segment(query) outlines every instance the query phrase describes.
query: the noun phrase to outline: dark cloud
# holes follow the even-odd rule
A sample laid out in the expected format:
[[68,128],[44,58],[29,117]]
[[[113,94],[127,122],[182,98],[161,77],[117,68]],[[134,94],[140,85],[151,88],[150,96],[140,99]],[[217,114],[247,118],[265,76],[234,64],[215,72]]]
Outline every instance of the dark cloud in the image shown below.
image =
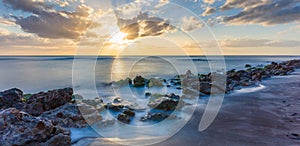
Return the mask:
[[227,1],[221,8],[221,10],[226,10],[236,8],[243,8],[243,10],[237,14],[235,15],[224,17],[223,21],[227,23],[234,24],[258,24],[269,25],[287,23],[293,22],[300,21],[300,1],[298,0],[278,0],[274,1],[270,0],[255,0],[251,1],[237,0],[227,0]]
[[156,17],[152,17],[150,16],[146,13],[139,13],[137,16],[131,19],[124,19],[117,16],[118,25],[121,31],[127,34],[126,39],[132,40],[138,38],[138,37],[155,36],[161,35],[164,33],[174,29],[175,28],[171,25],[170,25],[168,21],[164,19]]
[[3,2],[15,10],[21,10],[27,12],[34,13],[27,17],[21,17],[11,16],[16,19],[16,24],[21,26],[22,30],[29,33],[34,33],[40,37],[47,38],[60,39],[58,38],[77,39],[83,35],[91,24],[92,23],[91,16],[92,9],[90,7],[83,5],[79,5],[76,10],[71,12],[65,11],[58,11],[54,9],[49,9],[50,7],[45,3],[32,0],[3,0]]
[[5,4],[9,5],[12,9],[17,10],[21,10],[25,12],[30,12],[36,14],[37,14],[44,10],[45,9],[51,8],[49,7],[51,6],[41,1],[29,0],[2,0],[4,4]]

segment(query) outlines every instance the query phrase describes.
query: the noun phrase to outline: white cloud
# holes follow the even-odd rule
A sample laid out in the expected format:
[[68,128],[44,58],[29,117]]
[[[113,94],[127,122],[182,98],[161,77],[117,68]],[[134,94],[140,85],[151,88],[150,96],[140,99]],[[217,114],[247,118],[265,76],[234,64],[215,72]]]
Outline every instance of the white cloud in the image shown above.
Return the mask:
[[193,16],[189,16],[191,17],[183,17],[182,19],[182,23],[181,27],[183,31],[188,31],[186,32],[192,31],[199,28],[201,28],[205,25],[202,22],[195,17]]

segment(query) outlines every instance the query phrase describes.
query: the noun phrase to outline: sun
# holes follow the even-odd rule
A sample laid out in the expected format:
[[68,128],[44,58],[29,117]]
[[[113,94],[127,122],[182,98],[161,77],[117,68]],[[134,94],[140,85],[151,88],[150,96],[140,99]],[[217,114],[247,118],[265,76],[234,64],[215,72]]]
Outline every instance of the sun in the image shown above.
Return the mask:
[[118,32],[113,35],[112,36],[109,40],[109,42],[117,44],[122,44],[127,43],[127,40],[125,39],[127,35],[127,34],[120,31]]

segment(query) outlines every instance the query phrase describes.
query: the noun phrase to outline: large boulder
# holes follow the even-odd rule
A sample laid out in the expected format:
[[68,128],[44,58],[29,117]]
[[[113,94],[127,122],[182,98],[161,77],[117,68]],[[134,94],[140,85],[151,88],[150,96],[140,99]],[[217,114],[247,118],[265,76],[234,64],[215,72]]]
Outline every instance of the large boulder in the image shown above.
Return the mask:
[[14,88],[1,92],[0,93],[0,108],[7,108],[12,107],[22,101],[23,96],[23,92],[19,89],[15,88]]
[[63,145],[71,145],[70,131],[59,126],[54,126],[51,121],[43,118],[38,117],[34,117],[24,112],[14,108],[10,108],[0,111],[0,145],[10,146],[15,145],[48,145],[52,146]]
[[71,88],[65,88],[63,89],[51,90],[47,92],[42,92],[35,94],[33,94],[28,100],[27,98],[26,104],[24,107],[24,111],[25,111],[32,115],[37,116],[43,113],[43,112],[51,110],[61,106],[67,103],[71,102],[73,93],[73,89]]
[[93,124],[101,121],[103,119],[102,118],[94,107],[87,105],[77,105],[72,103],[68,103],[66,104],[53,110],[47,111],[40,115],[40,117],[47,118],[52,120],[53,124],[63,126],[61,127],[70,128],[80,128],[87,127],[89,123],[90,124]]
[[145,86],[146,80],[146,79],[141,76],[136,76],[133,81],[134,84],[132,85],[135,87],[140,87]]

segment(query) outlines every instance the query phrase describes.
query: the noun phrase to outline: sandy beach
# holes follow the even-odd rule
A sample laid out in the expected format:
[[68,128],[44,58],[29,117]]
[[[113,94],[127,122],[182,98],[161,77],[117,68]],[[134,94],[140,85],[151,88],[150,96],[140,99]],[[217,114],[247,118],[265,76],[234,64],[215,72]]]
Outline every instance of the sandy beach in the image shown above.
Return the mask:
[[[200,107],[197,109],[188,124],[172,137],[162,143],[156,144],[157,146],[174,145],[226,145],[230,146],[237,145],[300,145],[300,99],[298,90],[300,87],[300,74],[299,70],[290,75],[275,77],[261,82],[266,87],[258,91],[247,93],[233,93],[226,96],[221,109],[217,117],[209,128],[202,132],[197,131],[198,127],[203,111]],[[103,138],[99,138],[95,139],[91,138],[83,139],[74,144],[74,146],[93,145],[120,145]]]

